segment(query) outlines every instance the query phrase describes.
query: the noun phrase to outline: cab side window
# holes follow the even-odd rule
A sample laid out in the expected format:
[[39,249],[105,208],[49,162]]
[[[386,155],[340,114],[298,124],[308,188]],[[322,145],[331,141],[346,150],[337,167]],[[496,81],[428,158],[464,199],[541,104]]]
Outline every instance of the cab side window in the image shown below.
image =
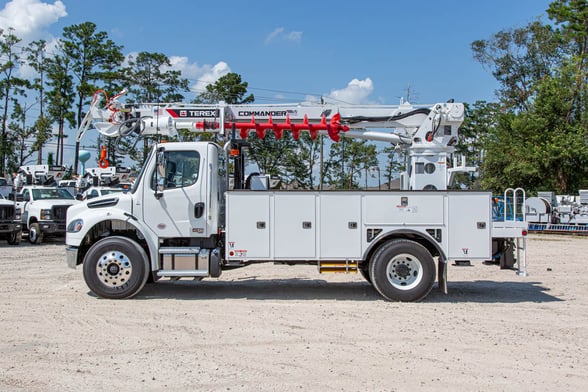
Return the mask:
[[165,160],[166,164],[165,171],[165,177],[163,178],[154,171],[151,183],[152,185],[152,189],[155,189],[155,183],[163,184],[164,190],[168,189],[172,189],[190,186],[196,183],[199,177],[200,155],[195,151],[172,151],[170,152],[165,152]]

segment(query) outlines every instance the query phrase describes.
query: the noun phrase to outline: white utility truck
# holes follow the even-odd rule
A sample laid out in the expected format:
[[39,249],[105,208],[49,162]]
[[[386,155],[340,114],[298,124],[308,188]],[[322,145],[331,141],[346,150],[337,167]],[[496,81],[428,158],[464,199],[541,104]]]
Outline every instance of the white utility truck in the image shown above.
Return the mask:
[[64,236],[66,227],[66,211],[72,205],[78,203],[73,196],[67,189],[58,187],[57,182],[62,179],[66,171],[65,166],[41,165],[26,165],[20,167],[16,181],[20,194],[16,206],[22,210],[22,231],[28,234],[29,243],[36,244],[43,242],[43,236]]
[[[437,274],[440,288],[446,292],[447,263],[451,260],[464,262],[492,260],[492,249],[511,249],[503,244],[526,236],[526,224],[501,222],[499,237],[493,236],[492,205],[490,192],[447,191],[448,183],[455,172],[472,170],[464,165],[451,167],[453,150],[464,115],[464,104],[451,102],[416,107],[409,104],[394,106],[338,106],[323,104],[259,105],[124,104],[110,99],[102,110],[95,99],[78,133],[79,141],[91,125],[103,135],[118,138],[174,134],[178,129],[189,129],[194,132],[218,132],[228,139],[224,146],[210,142],[171,142],[154,144],[130,192],[100,197],[71,207],[67,214],[66,255],[68,265],[73,268],[82,263],[85,282],[94,293],[103,298],[129,298],[139,293],[148,280],[219,277],[223,270],[264,262],[280,264],[314,264],[320,272],[360,272],[385,299],[407,301],[421,300],[431,291]],[[401,191],[303,191],[271,190],[264,186],[248,189],[244,174],[244,140],[252,130],[261,137],[273,131],[278,139],[287,131],[297,139],[301,131],[310,132],[311,138],[326,134],[334,141],[347,137],[386,141],[407,149],[410,160]],[[228,168],[234,168],[233,189],[229,189]]]
[[0,194],[0,239],[4,239],[11,245],[16,245],[20,244],[21,238],[21,214],[20,207],[17,209],[15,201],[6,199],[3,195]]
[[85,168],[84,176],[79,179],[79,193],[76,197],[80,200],[86,200],[105,195],[115,193],[124,192],[128,190],[120,185],[128,183],[131,169],[127,167],[111,166],[103,167]]

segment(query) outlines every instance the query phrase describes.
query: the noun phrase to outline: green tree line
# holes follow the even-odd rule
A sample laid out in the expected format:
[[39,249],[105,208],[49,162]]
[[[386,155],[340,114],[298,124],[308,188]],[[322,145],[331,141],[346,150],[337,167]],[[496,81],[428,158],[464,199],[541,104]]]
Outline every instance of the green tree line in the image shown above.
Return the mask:
[[461,179],[469,187],[489,189],[497,192],[509,187],[520,186],[531,192],[546,190],[564,194],[570,194],[588,186],[588,92],[587,88],[588,62],[588,2],[584,0],[559,0],[551,3],[546,11],[550,22],[534,21],[522,27],[508,29],[497,32],[489,38],[474,41],[471,45],[474,57],[485,69],[489,70],[499,83],[496,102],[477,101],[467,106],[467,117],[462,129],[458,150],[466,155],[480,168],[477,176]]

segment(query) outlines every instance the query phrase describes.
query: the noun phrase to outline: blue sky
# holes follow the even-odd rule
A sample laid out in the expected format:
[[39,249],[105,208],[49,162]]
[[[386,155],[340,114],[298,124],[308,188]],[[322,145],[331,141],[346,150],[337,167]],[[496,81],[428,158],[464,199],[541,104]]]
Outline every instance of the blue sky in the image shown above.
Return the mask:
[[203,86],[228,72],[238,72],[247,83],[257,102],[296,102],[323,96],[351,103],[398,104],[400,97],[406,97],[410,85],[412,103],[433,103],[453,98],[457,101],[493,100],[497,85],[489,72],[473,59],[470,45],[473,40],[486,38],[503,29],[522,26],[539,17],[546,19],[545,12],[550,0],[494,0],[490,1],[458,0],[408,2],[404,1],[241,1],[120,1],[112,3],[82,0],[43,1],[39,0],[12,0],[0,2],[0,28],[12,26],[24,40],[43,38],[49,41],[61,35],[63,27],[90,21],[122,47],[125,54],[147,51],[165,53],[190,81],[194,92],[202,91]]
[[[550,0],[480,0],[360,1],[237,1],[123,0],[115,2],[84,0],[0,0],[0,29],[12,27],[24,44],[35,39],[45,39],[50,44],[60,37],[64,27],[91,21],[122,48],[125,55],[146,51],[164,53],[189,81],[193,92],[185,95],[188,100],[227,72],[239,73],[258,103],[291,103],[324,98],[328,101],[356,104],[398,104],[409,91],[412,104],[431,104],[452,98],[458,102],[493,101],[498,86],[489,72],[473,59],[470,44],[476,39],[487,39],[500,30],[523,26],[538,18],[547,19],[545,12]],[[65,162],[73,155],[73,144],[66,144]],[[94,137],[86,136],[82,143],[93,143]],[[36,107],[32,107],[29,116],[34,119]]]

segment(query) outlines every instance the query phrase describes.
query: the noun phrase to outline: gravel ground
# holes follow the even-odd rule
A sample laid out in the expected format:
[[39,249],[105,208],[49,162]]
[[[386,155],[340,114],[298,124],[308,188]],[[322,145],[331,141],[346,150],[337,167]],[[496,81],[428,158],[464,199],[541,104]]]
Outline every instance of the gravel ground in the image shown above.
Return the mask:
[[527,244],[528,276],[523,277],[493,265],[449,266],[449,295],[434,291],[420,303],[386,303],[360,275],[318,275],[316,267],[263,264],[225,272],[219,280],[164,282],[149,285],[132,300],[106,300],[95,297],[85,286],[81,269],[67,269],[63,242],[0,247],[0,391],[94,391],[111,390],[134,391],[285,391],[300,390],[333,391],[582,391],[588,387],[588,287],[583,269],[588,263],[588,237],[531,235]]

